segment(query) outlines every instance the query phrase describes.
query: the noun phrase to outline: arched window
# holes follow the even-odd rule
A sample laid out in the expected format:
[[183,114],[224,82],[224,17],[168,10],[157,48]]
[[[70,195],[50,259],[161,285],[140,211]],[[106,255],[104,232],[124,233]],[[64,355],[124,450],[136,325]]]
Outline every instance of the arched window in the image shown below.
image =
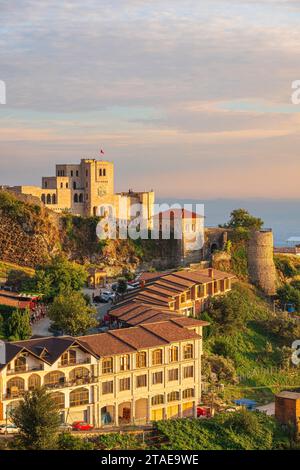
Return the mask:
[[52,196],[52,204],[56,204],[56,196],[54,193]]
[[63,372],[59,371],[55,371],[48,373],[44,378],[44,385],[51,388],[56,386],[61,385],[65,382],[65,376]]
[[79,203],[83,203],[83,195],[82,192],[79,196]]
[[84,367],[80,367],[73,369],[69,374],[69,379],[71,382],[82,381],[80,380],[84,381],[81,383],[87,383],[88,379],[90,373],[88,369]]
[[78,195],[77,192],[74,196],[74,203],[78,203]]
[[7,386],[7,396],[10,398],[16,398],[20,396],[24,392],[25,388],[25,380],[19,377],[16,377],[9,380],[8,379]]
[[44,194],[42,194],[41,199],[41,200],[45,205],[46,201],[46,195]]
[[157,395],[153,397],[152,398],[152,404],[153,406],[163,404],[164,402],[164,395],[160,394],[161,395]]
[[51,393],[50,396],[53,401],[55,404],[57,408],[62,409],[60,408],[65,408],[65,397],[64,393],[58,392],[53,392],[55,393]]
[[169,350],[169,362],[177,362],[179,359],[179,348],[176,346],[171,346]]
[[49,193],[47,196],[47,204],[51,204],[51,196]]
[[74,180],[73,184],[73,188],[75,191],[76,187],[76,182]]
[[35,390],[41,387],[41,380],[40,376],[36,374],[32,374],[28,379],[28,389],[31,390]]
[[70,407],[76,406],[85,405],[89,403],[89,390],[84,388],[79,388],[70,392]]

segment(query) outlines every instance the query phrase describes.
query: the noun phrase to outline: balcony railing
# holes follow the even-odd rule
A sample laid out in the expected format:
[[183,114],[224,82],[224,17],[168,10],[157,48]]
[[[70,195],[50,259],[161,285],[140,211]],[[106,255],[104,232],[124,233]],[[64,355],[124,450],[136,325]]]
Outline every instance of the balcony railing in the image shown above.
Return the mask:
[[63,381],[50,384],[44,384],[44,386],[48,389],[55,389],[71,387],[88,385],[89,384],[95,383],[98,381],[98,377],[92,376],[90,377],[86,377],[78,379],[71,381]]
[[44,366],[42,363],[41,365],[29,366],[28,365],[16,367],[15,369],[11,369],[7,370],[7,375],[18,375],[24,373],[38,371],[44,370]]
[[85,358],[87,359],[71,359],[64,361],[59,362],[58,365],[59,368],[67,367],[72,366],[78,365],[89,364],[91,363],[91,359],[89,358]]

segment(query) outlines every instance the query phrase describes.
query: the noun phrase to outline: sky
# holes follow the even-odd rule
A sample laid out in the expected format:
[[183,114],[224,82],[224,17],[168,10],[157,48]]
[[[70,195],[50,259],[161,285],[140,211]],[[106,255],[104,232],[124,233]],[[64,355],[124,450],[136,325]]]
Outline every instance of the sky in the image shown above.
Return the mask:
[[155,190],[159,197],[196,198],[299,198],[300,106],[291,103],[292,81],[300,79],[300,0],[75,0],[71,1],[53,0],[0,0],[0,79],[6,83],[6,105],[0,104],[0,184],[17,185],[40,185],[42,176],[53,176],[56,163],[75,163],[82,158],[99,158],[99,150],[104,148],[105,158],[115,162],[116,190]]

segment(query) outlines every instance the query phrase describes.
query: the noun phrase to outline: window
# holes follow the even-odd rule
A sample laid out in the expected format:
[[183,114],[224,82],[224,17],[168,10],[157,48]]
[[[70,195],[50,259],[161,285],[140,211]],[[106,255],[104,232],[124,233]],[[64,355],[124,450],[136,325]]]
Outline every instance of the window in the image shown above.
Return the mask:
[[178,368],[176,369],[172,369],[168,371],[168,380],[170,381],[174,381],[178,380],[179,375],[179,371]]
[[45,205],[46,201],[46,195],[44,194],[42,194],[41,199],[41,200]]
[[128,377],[129,378],[120,379],[119,382],[119,390],[121,391],[130,390],[130,378]]
[[164,402],[164,395],[157,395],[151,398],[153,399],[151,401],[153,406],[163,404]]
[[73,185],[73,189],[76,190],[76,186],[77,188],[76,183],[74,180]]
[[176,346],[171,346],[169,350],[169,362],[177,362],[179,359],[179,348]]
[[49,386],[47,387],[56,386],[62,384],[64,384],[65,380],[65,376],[62,372],[58,371],[54,371],[49,373],[44,377],[44,385]]
[[193,398],[195,394],[193,388],[189,388],[189,389],[184,390],[182,394],[182,398],[184,399]]
[[22,372],[26,371],[26,358],[24,356],[20,356],[20,357],[16,359],[14,364],[15,372]]
[[103,169],[103,176],[106,176],[106,169]]
[[187,291],[186,295],[186,299],[189,300],[191,299],[191,291],[189,291],[191,290]]
[[103,359],[102,366],[102,373],[104,374],[113,373],[113,358],[105,358],[107,359]]
[[187,366],[189,367],[184,367],[184,378],[190,378],[194,377],[194,367],[192,366]]
[[22,378],[16,377],[17,378],[10,379],[7,383],[7,393],[8,397],[15,398],[20,396],[24,392],[25,386],[25,382]]
[[60,186],[62,189],[63,187],[63,183],[61,181]]
[[79,175],[79,171],[77,169],[76,173],[76,177],[80,176]]
[[167,397],[168,402],[178,401],[180,396],[179,392],[178,391],[174,391],[170,393],[169,393]]
[[28,382],[28,388],[31,392],[31,390],[35,390],[39,388],[40,388],[41,384],[41,380],[40,376],[36,374],[33,374],[29,377]]
[[79,388],[70,392],[70,407],[84,405],[89,403],[89,390],[84,388]]
[[65,406],[65,399],[64,394],[59,392],[55,392],[50,394],[51,399],[53,400],[57,408],[64,408]]
[[88,170],[86,170],[86,176],[88,176]]
[[183,356],[185,360],[190,359],[194,358],[193,357],[193,346],[192,344],[188,344],[184,346],[183,351]]
[[124,355],[120,357],[120,370],[122,371],[126,371],[130,369],[130,356],[128,355]]
[[141,375],[136,377],[136,387],[138,388],[142,387],[146,387],[147,385],[147,375],[145,374],[146,375]]
[[61,359],[61,366],[75,365],[76,363],[76,351],[71,349],[62,354]]
[[67,182],[66,184],[66,188],[68,189],[69,188],[69,184]]
[[136,367],[138,368],[142,368],[146,367],[147,363],[146,362],[146,352],[138,352],[136,355]]
[[109,394],[113,393],[113,381],[106,381],[108,382],[103,382],[102,385],[102,393],[103,395],[108,394]]
[[182,294],[180,298],[181,303],[184,303],[185,301],[185,294]]
[[44,184],[45,188],[49,187],[48,186],[48,184],[46,180]]
[[99,176],[102,177],[102,169],[100,169],[99,172]]
[[162,384],[163,382],[163,372],[161,371],[162,372],[157,372],[152,374],[152,383],[153,385],[158,384]]
[[78,194],[75,194],[74,197],[74,203],[78,203]]
[[158,365],[162,364],[162,355],[163,353],[161,349],[158,349],[152,352],[152,365]]
[[77,367],[71,371],[69,375],[69,379],[71,382],[82,381],[81,383],[87,383],[88,381],[89,375],[90,373],[88,369],[84,367]]
[[71,169],[71,177],[73,177],[73,171]]

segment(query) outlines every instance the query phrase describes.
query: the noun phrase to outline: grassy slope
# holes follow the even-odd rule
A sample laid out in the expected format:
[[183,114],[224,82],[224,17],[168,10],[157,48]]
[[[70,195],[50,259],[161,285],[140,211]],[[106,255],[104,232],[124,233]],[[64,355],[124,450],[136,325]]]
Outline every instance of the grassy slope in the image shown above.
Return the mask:
[[5,279],[11,271],[19,271],[26,274],[30,276],[34,276],[34,269],[29,268],[27,267],[23,267],[13,263],[5,262],[0,260],[0,278],[1,278]]
[[[251,316],[246,323],[244,329],[235,332],[233,336],[218,335],[218,339],[223,339],[229,342],[234,348],[235,352],[234,359],[236,370],[240,380],[238,384],[234,386],[225,386],[225,398],[230,399],[244,397],[255,399],[262,404],[274,400],[274,394],[283,388],[291,386],[300,386],[300,368],[287,371],[280,370],[275,360],[274,355],[266,352],[266,346],[267,342],[271,344],[274,349],[283,345],[279,341],[275,336],[268,333],[263,327],[261,321],[267,319],[271,313],[269,304],[262,298],[258,294],[252,286],[246,283],[238,283],[247,293],[253,306]],[[208,352],[211,350],[215,337],[211,337],[204,341],[204,349]]]

